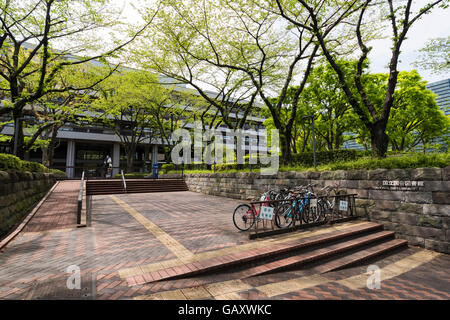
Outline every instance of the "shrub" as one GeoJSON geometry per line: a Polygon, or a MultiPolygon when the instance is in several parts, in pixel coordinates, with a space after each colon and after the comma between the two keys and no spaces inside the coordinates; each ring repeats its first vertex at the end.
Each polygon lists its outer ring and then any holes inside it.
{"type": "MultiPolygon", "coordinates": [[[[326,164],[334,162],[355,160],[360,157],[365,153],[358,152],[358,150],[346,149],[341,150],[320,151],[316,152],[316,161],[318,165],[322,164],[326,164]]],[[[293,164],[297,165],[312,166],[314,165],[314,157],[313,152],[307,152],[303,153],[292,154],[293,164]]]]}
{"type": "Polygon", "coordinates": [[[59,176],[64,176],[65,178],[66,174],[64,171],[63,171],[56,169],[48,169],[48,172],[51,173],[52,173],[59,176]]]}
{"type": "MultiPolygon", "coordinates": [[[[151,176],[151,173],[141,173],[137,172],[139,173],[125,173],[124,176],[127,179],[140,179],[144,178],[148,176],[151,176]]],[[[122,178],[121,174],[117,174],[112,178],[116,179],[120,179],[122,178]]]]}
{"type": "Polygon", "coordinates": [[[162,173],[168,173],[170,171],[175,169],[175,165],[173,164],[163,164],[162,163],[161,168],[162,173]]]}
{"type": "Polygon", "coordinates": [[[450,165],[450,153],[431,153],[429,154],[418,154],[399,156],[395,156],[384,158],[363,158],[355,161],[343,162],[339,162],[331,164],[325,169],[334,170],[342,170],[365,169],[376,169],[380,168],[389,169],[403,169],[410,168],[433,167],[445,167],[450,165]]]}
{"type": "Polygon", "coordinates": [[[55,169],[49,169],[41,164],[37,162],[24,161],[17,157],[13,155],[0,153],[0,170],[9,171],[15,170],[16,171],[25,171],[45,173],[53,173],[62,177],[66,176],[65,172],[55,169]]]}
{"type": "Polygon", "coordinates": [[[41,164],[36,162],[24,161],[22,161],[22,171],[39,172],[48,172],[48,168],[47,168],[41,164]]]}
{"type": "Polygon", "coordinates": [[[18,170],[18,171],[22,170],[22,163],[23,161],[19,158],[15,156],[7,154],[0,154],[0,170],[18,170]]]}

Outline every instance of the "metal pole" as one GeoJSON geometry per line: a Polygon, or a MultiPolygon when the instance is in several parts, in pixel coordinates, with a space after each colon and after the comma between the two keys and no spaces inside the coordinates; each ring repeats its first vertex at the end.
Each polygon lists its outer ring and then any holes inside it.
{"type": "Polygon", "coordinates": [[[314,118],[314,114],[312,117],[312,127],[313,143],[313,153],[314,165],[315,170],[316,168],[316,154],[315,137],[315,131],[314,118]]]}

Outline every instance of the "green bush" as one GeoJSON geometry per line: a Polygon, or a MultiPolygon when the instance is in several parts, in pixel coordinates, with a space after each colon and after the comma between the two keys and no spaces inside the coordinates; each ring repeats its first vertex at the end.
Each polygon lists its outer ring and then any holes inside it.
{"type": "Polygon", "coordinates": [[[48,172],[48,168],[47,168],[41,164],[36,162],[24,161],[22,161],[22,171],[39,172],[48,172]]]}
{"type": "Polygon", "coordinates": [[[429,153],[427,154],[417,154],[398,156],[394,156],[383,158],[364,158],[353,161],[332,163],[326,166],[325,170],[345,170],[368,169],[376,169],[380,168],[389,169],[403,169],[410,168],[433,167],[445,167],[450,165],[450,153],[429,153]]]}
{"type": "Polygon", "coordinates": [[[162,173],[168,173],[170,171],[175,169],[175,165],[173,164],[163,164],[162,163],[161,168],[162,173]]]}
{"type": "Polygon", "coordinates": [[[62,176],[66,176],[66,173],[63,171],[56,169],[48,169],[48,172],[51,173],[55,174],[56,175],[62,176]]]}
{"type": "MultiPolygon", "coordinates": [[[[345,149],[340,150],[322,151],[316,152],[316,161],[318,165],[332,163],[342,161],[348,161],[355,160],[359,157],[361,157],[364,153],[357,151],[359,150],[345,149]]],[[[306,152],[304,153],[298,153],[292,155],[292,163],[296,165],[310,166],[314,166],[314,157],[313,152],[306,152]]]]}
{"type": "Polygon", "coordinates": [[[1,154],[0,152],[0,170],[16,170],[21,171],[22,169],[22,163],[23,161],[19,158],[15,156],[7,154],[1,154]]]}
{"type": "Polygon", "coordinates": [[[0,170],[7,171],[13,171],[11,170],[20,171],[25,171],[45,173],[53,173],[60,176],[66,176],[65,172],[55,169],[49,169],[41,164],[37,162],[25,161],[13,155],[0,153],[0,170]]]}
{"type": "MultiPolygon", "coordinates": [[[[125,173],[124,176],[127,179],[141,179],[146,177],[147,176],[151,175],[151,173],[125,173]]],[[[112,178],[116,179],[120,179],[122,178],[121,174],[117,174],[112,178]]]]}

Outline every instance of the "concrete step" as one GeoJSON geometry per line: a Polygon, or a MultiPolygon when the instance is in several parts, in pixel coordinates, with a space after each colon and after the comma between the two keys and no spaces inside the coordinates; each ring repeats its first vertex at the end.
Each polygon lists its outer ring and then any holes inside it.
{"type": "Polygon", "coordinates": [[[341,252],[352,248],[356,248],[365,244],[386,239],[390,239],[394,237],[394,232],[383,231],[383,225],[369,222],[364,224],[320,235],[279,244],[271,245],[260,248],[222,256],[186,264],[182,266],[164,269],[143,275],[144,283],[185,277],[190,276],[203,274],[209,272],[232,267],[240,266],[253,262],[262,262],[302,250],[307,250],[319,245],[320,247],[316,253],[325,257],[334,251],[341,252]],[[341,247],[334,247],[331,252],[326,249],[329,246],[333,247],[338,240],[341,247]],[[363,237],[361,238],[351,239],[353,237],[363,237]],[[351,244],[346,245],[347,241],[351,244]]]}
{"type": "Polygon", "coordinates": [[[188,191],[188,188],[184,180],[180,179],[166,179],[162,180],[142,179],[135,179],[131,180],[126,180],[127,188],[125,192],[122,180],[99,180],[87,181],[86,190],[87,195],[101,195],[112,194],[135,193],[144,193],[165,192],[188,191]]]}
{"type": "Polygon", "coordinates": [[[313,269],[319,273],[324,273],[333,271],[358,265],[375,258],[391,252],[397,249],[403,248],[407,248],[408,241],[401,239],[395,239],[383,242],[380,244],[371,246],[357,251],[340,258],[325,262],[313,268],[313,269]]]}
{"type": "Polygon", "coordinates": [[[249,269],[245,271],[245,276],[248,277],[272,273],[299,267],[306,264],[316,262],[320,260],[348,252],[353,251],[365,246],[382,241],[389,241],[395,238],[394,232],[390,231],[383,231],[360,237],[355,239],[324,247],[319,248],[311,251],[299,254],[286,258],[263,264],[249,269]]]}

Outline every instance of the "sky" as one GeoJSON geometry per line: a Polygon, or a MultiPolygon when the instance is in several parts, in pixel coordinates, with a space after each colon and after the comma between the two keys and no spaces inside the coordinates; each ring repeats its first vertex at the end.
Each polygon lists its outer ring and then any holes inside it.
{"type": "MultiPolygon", "coordinates": [[[[413,69],[417,70],[424,80],[429,82],[433,82],[450,78],[450,74],[434,74],[430,71],[419,68],[412,64],[418,59],[420,54],[419,50],[424,47],[426,42],[430,39],[441,37],[446,37],[450,35],[450,8],[446,9],[435,8],[431,13],[423,16],[421,20],[417,21],[408,32],[408,37],[402,45],[402,51],[400,56],[399,71],[409,71],[413,69]]],[[[369,43],[373,48],[369,55],[371,65],[370,70],[375,73],[384,73],[388,72],[387,66],[389,62],[390,54],[391,40],[387,38],[373,41],[369,43]]],[[[138,15],[131,4],[139,5],[140,0],[112,0],[124,10],[122,12],[123,18],[134,22],[138,19],[138,15]]],[[[422,7],[430,1],[425,0],[415,0],[413,8],[417,8],[422,7]]]]}
{"type": "MultiPolygon", "coordinates": [[[[418,68],[412,65],[414,61],[416,61],[420,54],[418,51],[425,46],[425,43],[430,39],[441,37],[446,37],[450,35],[450,8],[445,10],[436,7],[430,14],[426,15],[420,20],[416,22],[408,32],[408,37],[402,45],[402,51],[400,56],[399,71],[409,71],[413,69],[417,70],[424,80],[429,82],[433,82],[450,78],[450,74],[442,74],[436,75],[427,70],[418,68]]],[[[371,63],[371,72],[388,72],[387,66],[389,61],[391,41],[390,39],[375,40],[370,44],[373,48],[369,56],[371,63]]],[[[430,1],[418,0],[416,7],[427,3],[430,1]]]]}

